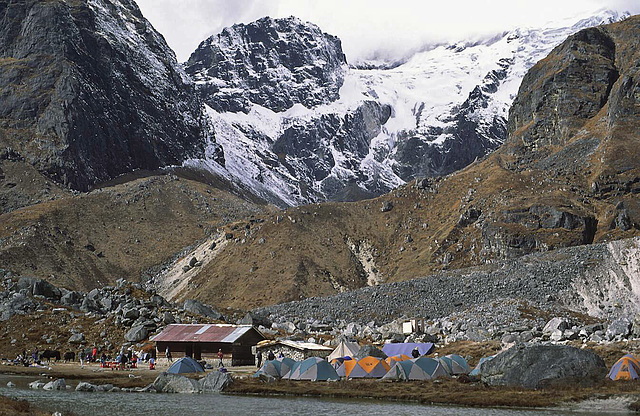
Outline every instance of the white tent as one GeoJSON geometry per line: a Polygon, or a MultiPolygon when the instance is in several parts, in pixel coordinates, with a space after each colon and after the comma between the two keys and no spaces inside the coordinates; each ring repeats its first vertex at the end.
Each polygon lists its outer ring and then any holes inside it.
{"type": "Polygon", "coordinates": [[[360,349],[360,347],[357,343],[348,341],[342,338],[339,343],[332,353],[327,357],[327,360],[330,361],[336,358],[347,357],[353,357],[357,354],[360,349]]]}

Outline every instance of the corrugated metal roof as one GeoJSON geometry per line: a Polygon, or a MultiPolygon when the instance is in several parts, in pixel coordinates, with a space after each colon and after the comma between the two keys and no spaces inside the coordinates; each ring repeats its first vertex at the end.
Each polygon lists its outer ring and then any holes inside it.
{"type": "Polygon", "coordinates": [[[236,341],[246,333],[253,328],[249,325],[211,324],[173,324],[167,326],[161,333],[153,337],[152,341],[173,342],[209,342],[232,343],[236,341]]]}

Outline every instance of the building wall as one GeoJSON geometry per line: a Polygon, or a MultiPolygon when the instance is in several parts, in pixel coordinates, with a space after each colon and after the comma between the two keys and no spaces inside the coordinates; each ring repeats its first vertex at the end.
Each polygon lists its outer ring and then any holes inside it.
{"type": "Polygon", "coordinates": [[[215,367],[218,365],[218,350],[222,349],[224,355],[223,366],[255,365],[255,358],[251,351],[251,345],[234,345],[226,343],[200,343],[166,342],[156,342],[157,356],[164,360],[167,346],[169,347],[173,360],[186,356],[190,356],[197,360],[204,360],[215,367]]]}
{"type": "Polygon", "coordinates": [[[307,358],[314,357],[326,358],[332,351],[312,350],[302,350],[296,349],[285,345],[277,344],[272,346],[258,347],[257,349],[258,353],[262,353],[262,358],[263,362],[267,360],[267,356],[270,350],[273,352],[276,358],[278,357],[280,352],[282,352],[286,358],[287,357],[299,361],[303,360],[307,358]]]}

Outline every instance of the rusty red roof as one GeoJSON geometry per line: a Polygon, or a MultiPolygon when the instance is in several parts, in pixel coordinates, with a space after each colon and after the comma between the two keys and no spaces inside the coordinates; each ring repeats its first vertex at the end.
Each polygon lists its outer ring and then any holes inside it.
{"type": "Polygon", "coordinates": [[[248,325],[214,324],[170,324],[161,333],[152,338],[152,341],[173,342],[208,342],[233,343],[254,327],[248,325]]]}

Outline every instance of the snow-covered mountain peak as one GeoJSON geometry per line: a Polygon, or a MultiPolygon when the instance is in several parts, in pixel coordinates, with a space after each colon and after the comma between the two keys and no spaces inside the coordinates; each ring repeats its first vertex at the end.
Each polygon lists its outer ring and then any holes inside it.
{"type": "Polygon", "coordinates": [[[294,17],[275,19],[266,17],[249,24],[238,24],[230,27],[202,42],[186,64],[186,69],[200,86],[200,90],[209,106],[221,112],[248,112],[254,103],[280,113],[298,103],[310,108],[336,100],[343,81],[346,60],[339,38],[322,32],[317,26],[294,17]]]}
{"type": "Polygon", "coordinates": [[[505,140],[508,112],[526,71],[575,31],[597,24],[620,20],[628,15],[603,10],[596,15],[548,25],[541,28],[522,28],[506,31],[484,39],[426,47],[401,64],[387,65],[376,62],[347,68],[338,38],[321,32],[317,27],[295,19],[277,24],[278,19],[263,19],[248,25],[237,25],[204,42],[188,62],[187,70],[196,80],[204,97],[220,143],[224,149],[227,173],[276,202],[293,205],[327,199],[348,200],[381,194],[417,177],[444,175],[460,169],[497,148],[505,140]],[[285,77],[269,77],[271,66],[256,64],[267,60],[285,77]],[[303,57],[300,65],[291,65],[292,56],[303,57]],[[243,100],[241,106],[229,105],[243,100]]]}

